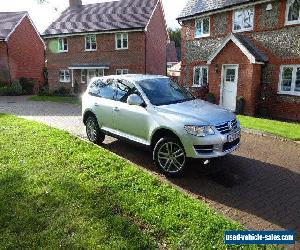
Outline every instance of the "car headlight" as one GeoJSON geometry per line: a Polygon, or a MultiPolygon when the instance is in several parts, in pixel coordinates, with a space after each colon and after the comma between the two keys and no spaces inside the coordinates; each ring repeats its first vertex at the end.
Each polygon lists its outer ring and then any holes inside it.
{"type": "Polygon", "coordinates": [[[185,129],[187,132],[188,133],[195,136],[202,137],[209,135],[214,135],[215,133],[212,127],[210,126],[199,126],[187,125],[186,124],[185,129]]]}

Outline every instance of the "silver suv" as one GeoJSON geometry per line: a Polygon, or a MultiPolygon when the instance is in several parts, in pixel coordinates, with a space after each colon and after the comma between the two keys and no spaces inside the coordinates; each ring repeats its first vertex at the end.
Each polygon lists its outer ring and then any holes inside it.
{"type": "Polygon", "coordinates": [[[240,143],[240,125],[234,114],[220,107],[195,98],[192,94],[172,81],[169,77],[161,76],[139,75],[123,75],[121,76],[109,76],[93,79],[82,98],[83,120],[86,127],[86,132],[89,140],[98,144],[103,142],[106,135],[125,139],[148,146],[152,149],[154,163],[165,175],[174,176],[183,172],[188,158],[205,159],[220,157],[232,152],[238,148],[240,143]]]}

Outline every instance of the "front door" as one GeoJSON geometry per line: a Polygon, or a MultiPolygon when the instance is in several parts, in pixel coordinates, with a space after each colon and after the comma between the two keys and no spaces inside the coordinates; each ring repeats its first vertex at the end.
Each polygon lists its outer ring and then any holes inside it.
{"type": "Polygon", "coordinates": [[[237,92],[238,72],[238,65],[223,65],[223,74],[222,85],[221,102],[220,102],[222,106],[229,110],[234,111],[236,110],[236,102],[237,92]]]}

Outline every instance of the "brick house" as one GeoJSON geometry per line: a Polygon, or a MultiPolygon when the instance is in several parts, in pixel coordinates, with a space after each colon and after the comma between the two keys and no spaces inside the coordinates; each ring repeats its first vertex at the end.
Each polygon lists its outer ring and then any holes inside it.
{"type": "Polygon", "coordinates": [[[70,89],[78,86],[81,91],[85,90],[87,84],[92,77],[96,76],[122,74],[166,74],[166,46],[168,37],[162,4],[160,0],[124,0],[83,5],[81,0],[69,0],[70,5],[50,27],[44,32],[43,37],[47,45],[46,53],[48,68],[48,75],[49,87],[51,90],[56,89],[62,86],[70,89]]]}
{"type": "Polygon", "coordinates": [[[236,111],[236,98],[241,96],[245,98],[245,113],[249,115],[267,115],[274,118],[294,120],[300,120],[300,0],[237,0],[233,1],[225,0],[189,0],[186,6],[178,19],[182,25],[182,64],[181,83],[188,86],[198,95],[202,97],[209,92],[215,95],[217,103],[231,110],[236,111]]]}
{"type": "Polygon", "coordinates": [[[27,12],[0,12],[0,82],[9,83],[22,77],[34,79],[38,83],[42,84],[44,81],[45,53],[45,46],[43,41],[31,20],[27,12]]]}

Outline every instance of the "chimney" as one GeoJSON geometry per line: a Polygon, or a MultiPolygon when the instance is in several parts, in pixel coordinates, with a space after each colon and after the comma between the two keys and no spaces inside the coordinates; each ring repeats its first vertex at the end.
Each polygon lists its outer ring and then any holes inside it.
{"type": "Polygon", "coordinates": [[[82,0],[69,0],[69,5],[71,8],[74,7],[81,6],[82,4],[82,0]]]}

